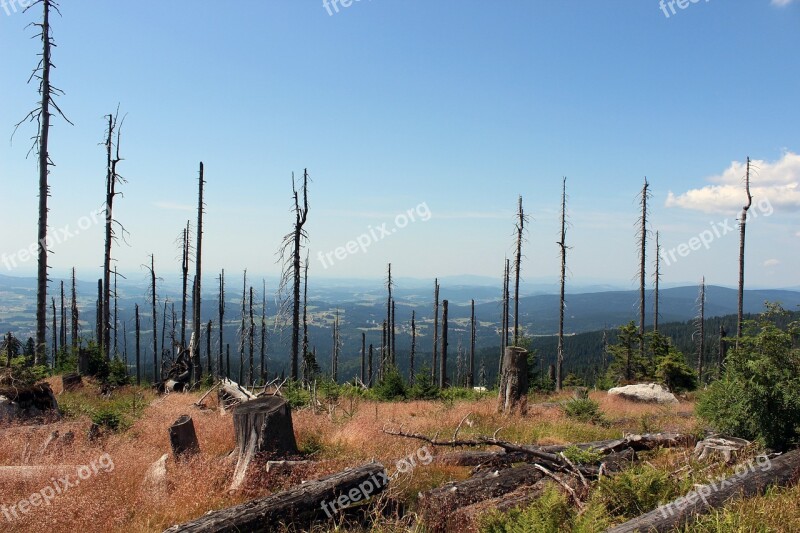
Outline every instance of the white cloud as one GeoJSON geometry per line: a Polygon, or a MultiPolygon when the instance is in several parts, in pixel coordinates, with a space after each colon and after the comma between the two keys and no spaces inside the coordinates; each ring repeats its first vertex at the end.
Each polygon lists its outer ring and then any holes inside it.
{"type": "Polygon", "coordinates": [[[795,0],[771,0],[771,5],[779,7],[784,7],[792,3],[795,0]]]}
{"type": "Polygon", "coordinates": [[[780,261],[777,259],[769,259],[763,262],[763,267],[772,267],[776,266],[780,264],[780,261]]]}
{"type": "MultiPolygon", "coordinates": [[[[710,213],[718,212],[731,213],[741,209],[745,201],[744,182],[746,171],[746,162],[733,161],[729,167],[720,174],[706,178],[711,184],[679,194],[669,191],[665,206],[676,207],[710,213]]],[[[782,158],[774,162],[755,160],[751,161],[751,192],[754,202],[768,202],[772,206],[793,210],[800,210],[800,154],[787,151],[782,158]]]]}

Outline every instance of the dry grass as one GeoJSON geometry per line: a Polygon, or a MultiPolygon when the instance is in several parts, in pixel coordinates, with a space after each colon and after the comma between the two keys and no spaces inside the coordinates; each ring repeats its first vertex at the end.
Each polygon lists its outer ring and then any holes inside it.
{"type": "MultiPolygon", "coordinates": [[[[346,399],[332,416],[305,409],[294,412],[294,426],[300,448],[320,462],[291,478],[256,475],[239,494],[227,494],[233,466],[226,458],[234,446],[231,417],[213,409],[202,410],[192,405],[198,394],[175,394],[164,397],[139,392],[139,418],[132,417],[128,428],[92,442],[86,436],[92,421],[86,413],[46,426],[19,426],[0,428],[0,466],[67,465],[71,468],[97,461],[106,452],[113,461],[113,472],[100,472],[53,499],[50,505],[34,507],[19,519],[5,523],[7,531],[46,530],[56,532],[160,531],[169,526],[201,515],[209,510],[229,506],[282,489],[301,481],[376,459],[384,463],[390,475],[397,471],[396,460],[413,454],[425,443],[384,434],[382,428],[389,426],[445,439],[451,438],[456,427],[467,417],[458,436],[489,434],[502,427],[499,438],[519,442],[561,443],[617,437],[625,430],[638,430],[642,417],[649,417],[650,431],[662,429],[686,431],[693,427],[694,421],[678,414],[691,412],[692,405],[662,408],[606,398],[603,393],[593,393],[611,424],[605,427],[567,420],[559,407],[532,405],[528,416],[504,416],[496,413],[494,396],[477,401],[382,403],[358,400],[352,405],[346,399]],[[142,485],[148,467],[170,450],[167,429],[183,413],[192,415],[202,452],[185,464],[178,464],[170,457],[167,462],[168,482],[161,492],[142,485]],[[75,436],[73,444],[51,446],[45,453],[41,449],[52,432],[57,430],[62,435],[71,430],[75,436]]],[[[433,464],[399,475],[393,484],[392,496],[405,501],[413,511],[417,492],[468,476],[468,469],[433,464]]],[[[10,506],[51,483],[49,472],[14,471],[0,470],[0,505],[10,506]]],[[[61,402],[101,403],[96,387],[89,385],[81,391],[59,396],[61,402]]],[[[115,402],[134,397],[136,390],[128,387],[118,392],[115,402]]],[[[530,402],[566,400],[566,396],[534,399],[530,402]]],[[[58,380],[52,380],[56,395],[61,393],[58,380]]],[[[432,454],[446,453],[449,448],[438,448],[432,454]]],[[[0,512],[0,522],[7,520],[0,512]]]]}

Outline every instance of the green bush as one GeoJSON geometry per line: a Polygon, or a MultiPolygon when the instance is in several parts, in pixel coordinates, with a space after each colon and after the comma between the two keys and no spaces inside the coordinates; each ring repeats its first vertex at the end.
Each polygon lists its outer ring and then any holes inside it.
{"type": "Polygon", "coordinates": [[[26,386],[31,385],[46,378],[50,375],[50,369],[45,365],[30,365],[30,361],[26,356],[22,355],[11,359],[11,375],[18,385],[26,386]]]}
{"type": "Polygon", "coordinates": [[[768,311],[759,318],[758,322],[748,327],[750,335],[743,336],[739,341],[739,347],[730,352],[727,359],[724,376],[709,387],[708,391],[700,396],[696,409],[698,415],[722,433],[747,439],[760,441],[769,448],[785,450],[800,442],[800,350],[793,349],[792,336],[796,329],[796,324],[790,324],[787,331],[781,329],[773,322],[782,318],[785,313],[779,306],[768,305],[768,311]]]}
{"type": "Polygon", "coordinates": [[[281,394],[290,405],[293,408],[299,408],[310,404],[310,392],[302,387],[302,385],[297,382],[289,380],[281,389],[281,394]]]}
{"type": "Polygon", "coordinates": [[[435,399],[439,397],[439,388],[434,384],[431,375],[430,367],[424,366],[415,374],[414,384],[407,390],[407,395],[408,399],[423,400],[435,399]]]}
{"type": "Polygon", "coordinates": [[[110,363],[108,376],[106,381],[111,384],[119,386],[129,384],[130,382],[130,377],[128,374],[127,368],[123,361],[116,356],[110,363]]]}
{"type": "Polygon", "coordinates": [[[92,422],[97,425],[113,431],[120,429],[122,422],[122,416],[117,412],[115,410],[103,408],[92,414],[92,422]]]}
{"type": "Polygon", "coordinates": [[[600,424],[605,423],[605,419],[598,402],[588,399],[572,399],[565,403],[563,407],[566,416],[571,419],[596,424],[600,424]]]}
{"type": "Polygon", "coordinates": [[[573,445],[571,445],[562,452],[567,459],[574,463],[581,464],[594,464],[599,462],[603,458],[603,454],[593,449],[583,449],[573,445]]]}
{"type": "Polygon", "coordinates": [[[407,393],[406,386],[400,373],[396,367],[389,365],[385,370],[381,380],[372,390],[374,398],[385,401],[401,400],[406,398],[407,393]]]}
{"type": "Polygon", "coordinates": [[[481,533],[515,533],[519,532],[554,533],[570,530],[569,526],[573,513],[572,506],[561,492],[552,486],[548,486],[544,491],[541,497],[526,508],[512,510],[504,514],[496,512],[490,513],[481,520],[480,529],[481,533]]]}
{"type": "Polygon", "coordinates": [[[612,476],[604,476],[596,484],[591,497],[591,504],[603,506],[608,514],[620,520],[628,520],[655,509],[661,504],[671,501],[687,492],[691,487],[685,487],[671,478],[669,472],[659,470],[649,465],[639,465],[612,476]]]}

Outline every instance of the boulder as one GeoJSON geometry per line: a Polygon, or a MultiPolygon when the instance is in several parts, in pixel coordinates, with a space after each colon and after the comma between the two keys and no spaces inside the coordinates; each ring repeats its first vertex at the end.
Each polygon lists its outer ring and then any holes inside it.
{"type": "Polygon", "coordinates": [[[668,404],[678,404],[679,402],[675,396],[667,389],[662,385],[654,383],[637,384],[613,388],[608,391],[608,395],[617,396],[630,401],[649,403],[668,404]]]}
{"type": "Polygon", "coordinates": [[[22,409],[14,402],[5,396],[0,395],[0,421],[6,421],[6,422],[18,419],[22,413],[22,409]]]}

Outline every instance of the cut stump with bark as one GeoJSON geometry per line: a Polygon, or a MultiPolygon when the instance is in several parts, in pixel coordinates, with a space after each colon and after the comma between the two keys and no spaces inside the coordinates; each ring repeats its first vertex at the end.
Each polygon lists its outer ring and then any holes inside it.
{"type": "Polygon", "coordinates": [[[62,385],[63,391],[72,391],[82,386],[82,378],[80,374],[76,373],[68,373],[63,375],[62,376],[62,385]]]}
{"type": "Polygon", "coordinates": [[[168,428],[171,447],[175,458],[179,459],[198,453],[200,450],[192,418],[188,415],[182,415],[168,428]]]}
{"type": "Polygon", "coordinates": [[[234,431],[237,447],[235,451],[238,455],[237,464],[232,482],[229,490],[238,490],[245,478],[247,468],[252,460],[256,453],[266,452],[275,457],[296,455],[298,450],[294,433],[290,406],[285,399],[275,396],[268,396],[247,401],[236,406],[233,410],[233,419],[234,431]]]}
{"type": "Polygon", "coordinates": [[[500,382],[498,402],[498,411],[505,413],[517,411],[524,415],[527,411],[527,394],[529,390],[527,352],[524,348],[513,346],[505,347],[503,359],[502,374],[500,382]]]}

